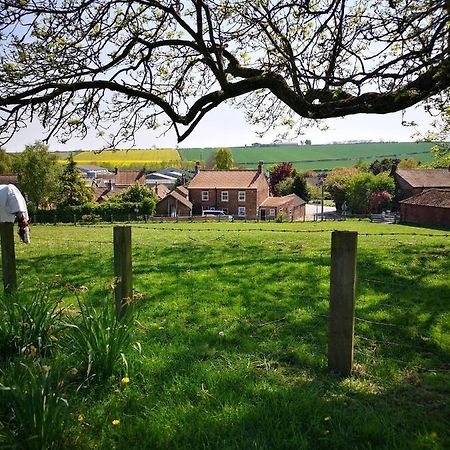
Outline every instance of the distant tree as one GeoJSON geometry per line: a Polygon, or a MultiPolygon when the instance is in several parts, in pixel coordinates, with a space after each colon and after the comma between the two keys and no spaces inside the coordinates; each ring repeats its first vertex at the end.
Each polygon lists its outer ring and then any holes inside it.
{"type": "Polygon", "coordinates": [[[380,213],[384,210],[389,209],[392,202],[392,194],[383,190],[382,192],[373,192],[370,196],[369,205],[369,209],[371,213],[380,213]]]}
{"type": "Polygon", "coordinates": [[[325,187],[330,194],[335,203],[337,210],[340,211],[343,203],[346,199],[346,190],[347,184],[350,178],[355,175],[360,173],[359,169],[353,168],[339,168],[335,169],[328,174],[325,183],[325,187]]]}
{"type": "Polygon", "coordinates": [[[434,159],[429,165],[430,167],[435,168],[450,168],[450,146],[447,144],[441,143],[443,144],[436,145],[432,147],[431,151],[433,155],[434,159]]]}
{"type": "Polygon", "coordinates": [[[77,163],[74,161],[72,153],[68,159],[68,163],[63,172],[60,179],[60,183],[59,195],[56,203],[59,207],[83,205],[92,201],[93,199],[93,193],[91,188],[85,184],[77,167],[77,163]]]}
{"type": "Polygon", "coordinates": [[[381,173],[377,175],[373,175],[372,173],[360,173],[349,177],[346,181],[344,189],[346,201],[350,210],[356,214],[365,214],[369,212],[369,204],[372,193],[377,192],[388,192],[389,194],[393,194],[395,190],[395,185],[394,180],[385,173],[381,173]]]}
{"type": "Polygon", "coordinates": [[[269,187],[271,192],[275,194],[276,190],[276,185],[284,179],[292,176],[295,169],[293,168],[292,163],[288,162],[283,162],[274,166],[270,169],[269,176],[269,187]]]}
{"type": "Polygon", "coordinates": [[[294,180],[292,177],[289,177],[285,178],[275,185],[273,194],[276,196],[284,196],[293,193],[293,184],[294,180]]]}
{"type": "Polygon", "coordinates": [[[40,141],[36,141],[34,144],[26,146],[24,151],[18,155],[13,164],[13,170],[18,173],[22,191],[26,194],[32,207],[37,209],[47,206],[52,203],[55,199],[58,188],[58,180],[61,173],[61,169],[57,162],[57,156],[49,152],[49,147],[40,141]]]}
{"type": "Polygon", "coordinates": [[[306,178],[304,174],[296,174],[294,178],[293,176],[292,192],[307,202],[310,200],[310,192],[306,178]]]}
{"type": "Polygon", "coordinates": [[[397,169],[414,169],[418,167],[419,166],[419,162],[416,159],[412,158],[405,158],[400,161],[397,166],[397,169]]]}
{"type": "Polygon", "coordinates": [[[385,158],[381,160],[382,161],[376,160],[370,164],[369,168],[369,171],[375,175],[377,175],[380,173],[386,172],[392,175],[395,171],[400,161],[399,159],[387,158],[385,158]]]}
{"type": "Polygon", "coordinates": [[[153,190],[149,189],[147,186],[137,183],[127,188],[124,192],[120,194],[120,200],[124,202],[139,203],[147,199],[151,199],[156,200],[156,196],[153,190]]]}
{"type": "Polygon", "coordinates": [[[233,157],[231,150],[227,148],[220,148],[216,151],[215,156],[215,163],[214,168],[218,170],[228,170],[232,169],[234,164],[233,157]]]}
{"type": "Polygon", "coordinates": [[[0,149],[0,174],[7,174],[11,172],[11,165],[12,163],[10,155],[7,153],[5,149],[1,148],[0,149]]]}

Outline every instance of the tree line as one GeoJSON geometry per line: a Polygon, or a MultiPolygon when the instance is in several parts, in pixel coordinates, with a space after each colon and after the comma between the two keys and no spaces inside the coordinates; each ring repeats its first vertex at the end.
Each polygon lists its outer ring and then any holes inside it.
{"type": "Polygon", "coordinates": [[[57,213],[69,215],[75,214],[79,217],[85,216],[91,220],[98,216],[102,217],[120,214],[132,213],[137,210],[142,214],[154,215],[157,198],[153,191],[142,185],[134,185],[119,193],[108,196],[104,202],[100,203],[95,202],[93,188],[86,183],[77,167],[72,155],[70,155],[65,163],[58,162],[58,156],[48,151],[50,147],[37,140],[34,144],[27,145],[22,153],[10,154],[0,148],[0,174],[14,173],[18,175],[20,189],[27,199],[28,206],[31,214],[52,214],[57,213]]]}

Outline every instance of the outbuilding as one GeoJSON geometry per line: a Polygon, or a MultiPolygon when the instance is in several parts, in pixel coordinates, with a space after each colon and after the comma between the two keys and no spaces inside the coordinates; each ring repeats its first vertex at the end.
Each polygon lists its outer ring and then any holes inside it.
{"type": "Polygon", "coordinates": [[[401,223],[402,222],[424,225],[450,226],[450,189],[429,189],[422,192],[400,202],[401,223]]]}

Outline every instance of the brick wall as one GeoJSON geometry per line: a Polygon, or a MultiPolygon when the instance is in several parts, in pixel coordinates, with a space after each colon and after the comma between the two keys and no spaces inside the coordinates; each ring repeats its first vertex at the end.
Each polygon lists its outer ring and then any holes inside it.
{"type": "Polygon", "coordinates": [[[258,197],[257,189],[189,189],[190,196],[190,200],[193,204],[193,215],[201,215],[203,210],[207,209],[226,210],[227,214],[238,215],[238,209],[241,205],[246,208],[246,217],[253,217],[257,215],[258,197]],[[238,198],[239,192],[245,192],[245,201],[239,201],[238,198]],[[222,192],[228,192],[228,201],[222,201],[222,192]],[[208,192],[208,200],[202,200],[202,192],[208,192]]]}

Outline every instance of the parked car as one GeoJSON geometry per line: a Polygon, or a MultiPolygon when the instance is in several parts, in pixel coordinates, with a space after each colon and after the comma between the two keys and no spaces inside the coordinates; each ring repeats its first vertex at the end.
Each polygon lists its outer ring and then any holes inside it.
{"type": "Polygon", "coordinates": [[[233,216],[231,215],[226,214],[221,210],[205,210],[202,212],[202,216],[209,217],[216,217],[220,220],[222,219],[226,219],[229,221],[233,221],[233,216]]]}

